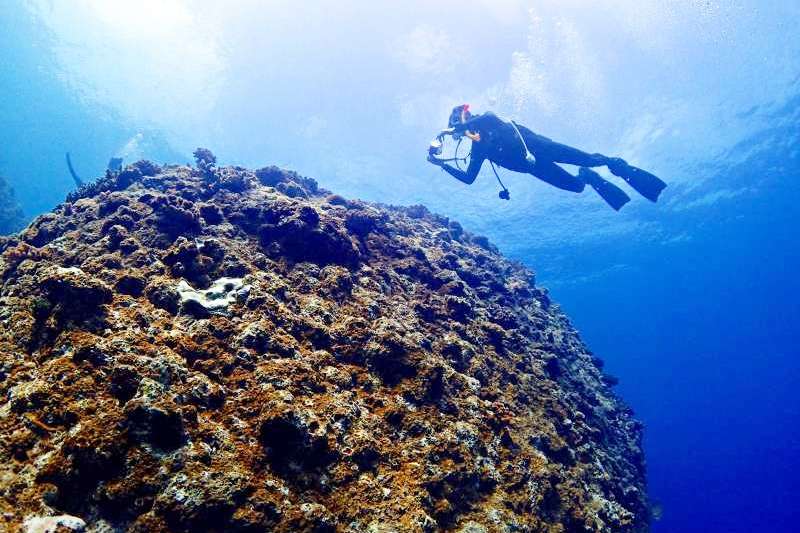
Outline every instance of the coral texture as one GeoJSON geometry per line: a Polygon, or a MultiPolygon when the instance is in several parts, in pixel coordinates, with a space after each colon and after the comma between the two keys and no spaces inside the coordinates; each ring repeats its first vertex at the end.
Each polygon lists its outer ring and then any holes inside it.
{"type": "Polygon", "coordinates": [[[0,530],[80,530],[100,532],[419,531],[645,531],[648,522],[640,425],[610,389],[611,380],[528,269],[504,259],[488,241],[421,207],[390,207],[345,199],[320,189],[313,180],[273,167],[253,171],[236,167],[218,167],[203,153],[201,168],[136,163],[79,190],[53,212],[41,216],[19,235],[0,239],[0,530]]]}

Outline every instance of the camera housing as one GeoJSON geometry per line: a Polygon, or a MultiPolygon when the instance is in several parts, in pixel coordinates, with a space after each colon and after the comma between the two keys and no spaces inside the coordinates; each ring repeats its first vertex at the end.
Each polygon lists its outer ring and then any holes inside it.
{"type": "Polygon", "coordinates": [[[442,141],[438,137],[433,139],[430,143],[428,153],[432,156],[436,156],[441,155],[443,147],[442,141]]]}

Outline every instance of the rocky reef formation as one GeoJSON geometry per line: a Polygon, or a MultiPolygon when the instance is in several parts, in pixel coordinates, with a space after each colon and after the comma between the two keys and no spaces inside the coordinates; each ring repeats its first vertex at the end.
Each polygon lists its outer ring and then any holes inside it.
{"type": "Polygon", "coordinates": [[[4,177],[0,174],[0,235],[7,235],[15,232],[23,228],[25,224],[25,217],[21,208],[15,196],[13,189],[4,177]]]}
{"type": "Polygon", "coordinates": [[[504,259],[485,238],[469,234],[458,224],[418,206],[399,208],[348,200],[320,189],[313,180],[272,167],[256,170],[222,167],[201,151],[198,168],[137,163],[82,188],[51,213],[39,217],[19,235],[0,239],[0,531],[184,532],[337,531],[348,532],[645,531],[648,519],[640,425],[610,389],[611,384],[566,318],[524,267],[504,259]]]}

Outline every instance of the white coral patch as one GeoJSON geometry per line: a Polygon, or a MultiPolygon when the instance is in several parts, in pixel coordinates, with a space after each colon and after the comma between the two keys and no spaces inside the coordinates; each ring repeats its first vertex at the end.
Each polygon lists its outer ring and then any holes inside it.
{"type": "Polygon", "coordinates": [[[22,531],[25,533],[55,533],[60,528],[64,528],[78,532],[85,530],[86,524],[82,519],[69,515],[61,515],[59,516],[42,517],[38,516],[29,517],[24,521],[22,531]]]}
{"type": "Polygon", "coordinates": [[[198,290],[194,288],[185,280],[181,280],[178,285],[177,289],[181,302],[193,301],[200,305],[210,312],[221,312],[241,295],[245,293],[249,290],[250,286],[244,284],[243,278],[235,278],[223,277],[213,282],[209,288],[204,290],[198,290]]]}

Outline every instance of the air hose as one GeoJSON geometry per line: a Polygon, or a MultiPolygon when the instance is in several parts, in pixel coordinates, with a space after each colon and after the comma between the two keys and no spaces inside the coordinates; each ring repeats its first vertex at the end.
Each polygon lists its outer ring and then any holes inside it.
{"type": "Polygon", "coordinates": [[[529,163],[535,164],[536,160],[532,153],[529,150],[526,143],[517,126],[515,122],[512,119],[510,122],[512,126],[517,134],[525,150],[526,154],[526,161],[531,162],[529,163]]]}

